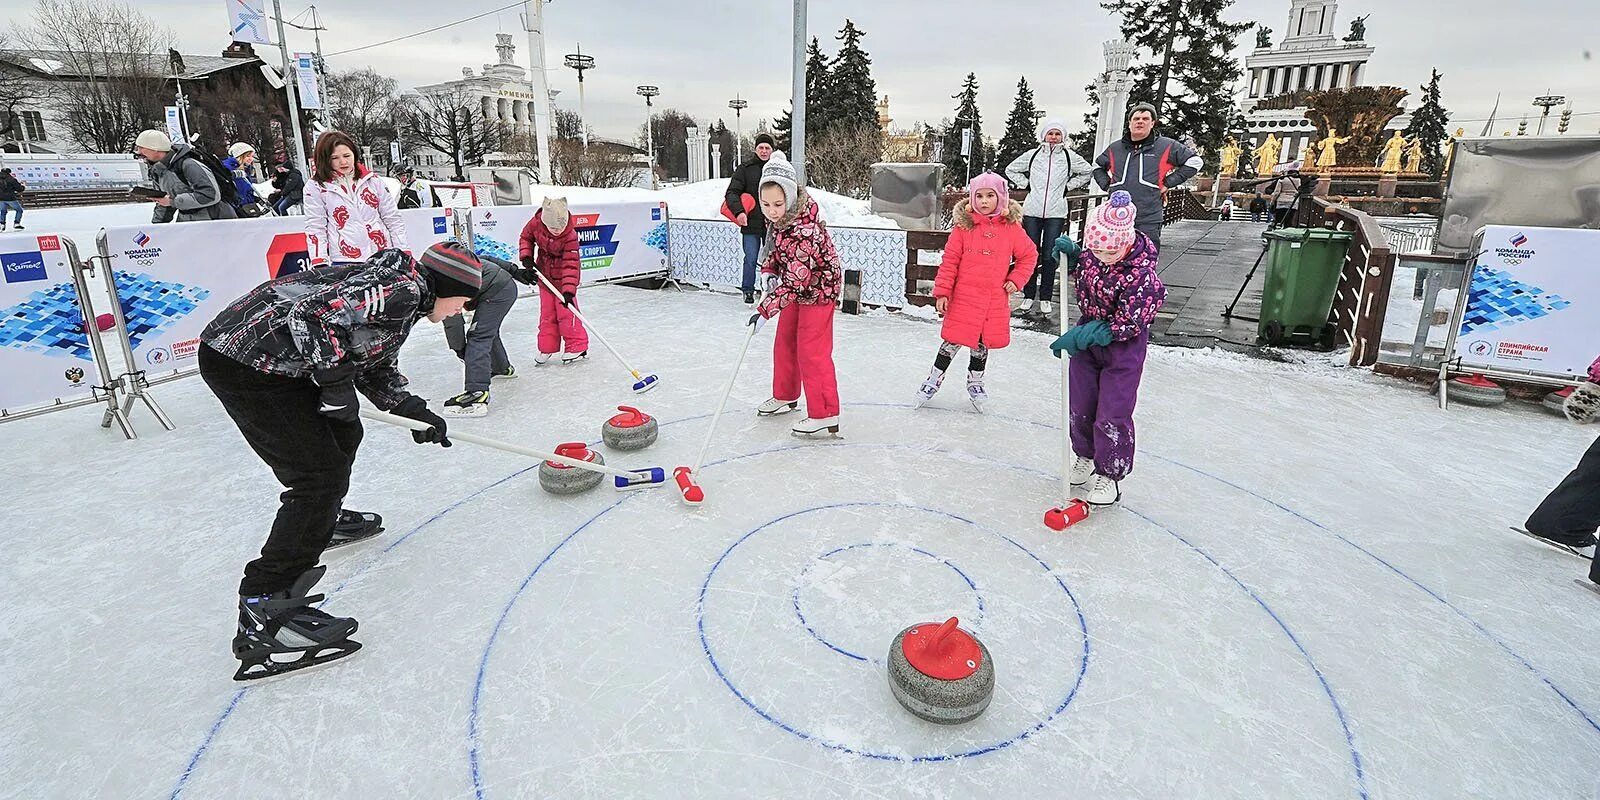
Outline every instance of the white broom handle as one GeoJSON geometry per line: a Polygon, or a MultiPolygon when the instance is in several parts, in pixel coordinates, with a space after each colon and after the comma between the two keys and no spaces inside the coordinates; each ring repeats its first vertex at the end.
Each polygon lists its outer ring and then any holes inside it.
{"type": "Polygon", "coordinates": [[[701,467],[711,444],[718,421],[724,410],[749,347],[757,331],[755,327],[751,325],[751,329],[744,342],[714,414],[698,455],[690,472],[697,473],[701,467]]]}
{"type": "MultiPolygon", "coordinates": [[[[574,305],[570,305],[566,308],[576,316],[584,325],[587,331],[593,335],[636,379],[642,379],[641,374],[628,363],[623,357],[587,319],[574,305]]],[[[559,300],[562,294],[536,267],[533,272],[546,289],[552,292],[559,300]]]]}
{"type": "MultiPolygon", "coordinates": [[[[585,461],[499,441],[467,433],[451,430],[447,432],[447,439],[463,441],[481,446],[586,470],[636,480],[640,474],[585,461]]],[[[359,411],[362,417],[415,431],[425,431],[431,428],[430,424],[365,407],[359,411]]]]}

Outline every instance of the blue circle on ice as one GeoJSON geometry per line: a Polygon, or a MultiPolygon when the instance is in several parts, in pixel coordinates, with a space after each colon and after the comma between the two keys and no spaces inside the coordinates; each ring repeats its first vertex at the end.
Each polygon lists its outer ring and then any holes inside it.
{"type": "Polygon", "coordinates": [[[720,680],[745,705],[761,717],[787,733],[830,749],[878,760],[904,762],[942,762],[981,756],[1001,750],[1023,741],[1042,730],[1063,713],[1073,701],[1082,685],[1089,664],[1090,642],[1082,607],[1070,589],[1039,556],[1017,541],[968,518],[937,509],[909,504],[888,502],[847,502],[817,506],[793,512],[768,521],[744,534],[723,552],[708,572],[702,584],[696,607],[697,629],[704,653],[720,680]],[[802,728],[787,721],[771,710],[758,703],[734,681],[718,658],[707,634],[705,606],[707,595],[719,570],[735,550],[758,534],[779,524],[804,515],[845,508],[875,508],[898,509],[937,516],[973,527],[1014,547],[1036,564],[1046,578],[1057,585],[1071,605],[1082,643],[1078,669],[1064,697],[1045,717],[1034,724],[1006,738],[955,752],[916,754],[911,755],[885,752],[854,746],[802,728]]]}
{"type": "Polygon", "coordinates": [[[965,585],[975,602],[976,613],[971,615],[960,615],[963,628],[977,632],[982,624],[985,613],[985,601],[974,580],[958,566],[947,559],[916,546],[890,542],[866,542],[836,548],[818,556],[802,570],[791,593],[791,602],[798,621],[810,636],[831,650],[856,661],[875,664],[883,664],[882,658],[861,655],[853,649],[847,649],[819,631],[805,613],[801,597],[801,589],[808,585],[807,578],[819,564],[833,560],[835,556],[875,548],[903,550],[926,558],[947,568],[965,585]]]}

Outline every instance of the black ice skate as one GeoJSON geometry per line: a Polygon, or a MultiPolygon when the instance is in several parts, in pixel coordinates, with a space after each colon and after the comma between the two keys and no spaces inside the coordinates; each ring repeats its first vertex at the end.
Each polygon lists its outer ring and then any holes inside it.
{"type": "Polygon", "coordinates": [[[359,542],[377,535],[383,531],[382,516],[375,513],[341,510],[330,540],[325,550],[330,550],[359,542]]]}
{"type": "Polygon", "coordinates": [[[324,599],[324,595],[305,594],[325,573],[326,567],[317,566],[303,574],[290,589],[272,594],[240,598],[238,631],[233,642],[233,653],[241,663],[234,677],[236,681],[257,680],[324,664],[355,653],[362,645],[347,638],[357,630],[357,620],[332,616],[310,606],[324,599]]]}
{"type": "Polygon", "coordinates": [[[1546,537],[1522,528],[1513,526],[1511,529],[1536,541],[1567,553],[1589,560],[1593,560],[1593,555],[1583,552],[1584,549],[1595,548],[1596,540],[1592,534],[1576,540],[1567,541],[1546,537]]]}

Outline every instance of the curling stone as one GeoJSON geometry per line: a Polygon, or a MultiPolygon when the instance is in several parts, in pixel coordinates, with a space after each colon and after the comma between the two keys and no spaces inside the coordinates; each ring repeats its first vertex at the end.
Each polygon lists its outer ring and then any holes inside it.
{"type": "MultiPolygon", "coordinates": [[[[539,481],[542,489],[552,494],[563,495],[577,494],[596,488],[604,479],[604,473],[546,461],[539,466],[539,481]]],[[[604,460],[600,453],[588,449],[584,442],[560,444],[555,449],[556,455],[603,465],[604,460]]]]}
{"type": "Polygon", "coordinates": [[[602,439],[607,446],[620,451],[635,451],[647,448],[657,441],[659,426],[656,420],[635,408],[619,405],[618,410],[624,413],[612,417],[602,426],[602,439]]]}
{"type": "Polygon", "coordinates": [[[1447,395],[1450,400],[1468,405],[1488,407],[1500,405],[1506,401],[1507,397],[1506,391],[1496,383],[1478,375],[1469,375],[1449,380],[1447,387],[1447,395]]]}
{"type": "Polygon", "coordinates": [[[909,627],[896,636],[890,648],[888,662],[888,679],[896,700],[916,717],[938,724],[958,724],[970,721],[982,714],[991,701],[994,685],[994,669],[991,657],[985,646],[970,633],[958,628],[958,619],[953,617],[942,624],[928,622],[909,627]]]}
{"type": "Polygon", "coordinates": [[[1544,408],[1558,416],[1565,417],[1564,405],[1567,398],[1575,391],[1575,387],[1566,387],[1547,394],[1543,399],[1542,404],[1544,408]]]}

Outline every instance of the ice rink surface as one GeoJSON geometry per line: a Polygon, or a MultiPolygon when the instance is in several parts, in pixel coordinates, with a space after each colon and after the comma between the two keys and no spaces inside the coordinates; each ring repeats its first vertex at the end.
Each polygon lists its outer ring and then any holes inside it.
{"type": "MultiPolygon", "coordinates": [[[[238,573],[263,542],[279,489],[197,378],[155,389],[179,429],[168,434],[137,411],[141,440],[125,443],[86,408],[0,426],[6,476],[0,528],[0,794],[19,797],[833,798],[1592,798],[1600,766],[1600,598],[1574,585],[1588,564],[1508,532],[1576,461],[1593,434],[1528,406],[1440,411],[1420,389],[1323,364],[1278,364],[1208,351],[1152,350],[1141,395],[1138,461],[1121,506],[1058,535],[1039,522],[1060,499],[1059,367],[1041,335],[1023,332],[989,361],[989,413],[975,415],[963,396],[963,354],[931,408],[910,407],[939,340],[936,325],[879,312],[836,322],[844,439],[807,443],[788,434],[795,416],[757,420],[751,409],[769,396],[771,327],[757,336],[702,474],[706,504],[685,508],[673,488],[559,498],[544,494],[527,459],[470,446],[418,447],[403,432],[369,422],[347,507],[383,513],[386,534],[327,556],[327,610],[359,619],[362,652],[331,666],[257,685],[234,684],[230,650],[238,573]],[[957,614],[994,654],[998,680],[992,707],[973,724],[947,729],[912,718],[890,696],[883,659],[900,628],[957,614]]],[[[663,422],[659,444],[638,454],[605,452],[612,465],[671,467],[692,462],[742,336],[746,307],[725,295],[585,288],[585,310],[637,366],[661,375],[661,389],[635,398],[627,375],[596,345],[587,364],[534,366],[535,300],[523,300],[507,322],[507,343],[522,378],[494,384],[491,416],[456,427],[543,449],[598,436],[617,404],[636,404],[663,422]]],[[[419,324],[401,366],[435,407],[461,389],[461,372],[438,327],[419,324]]]]}

